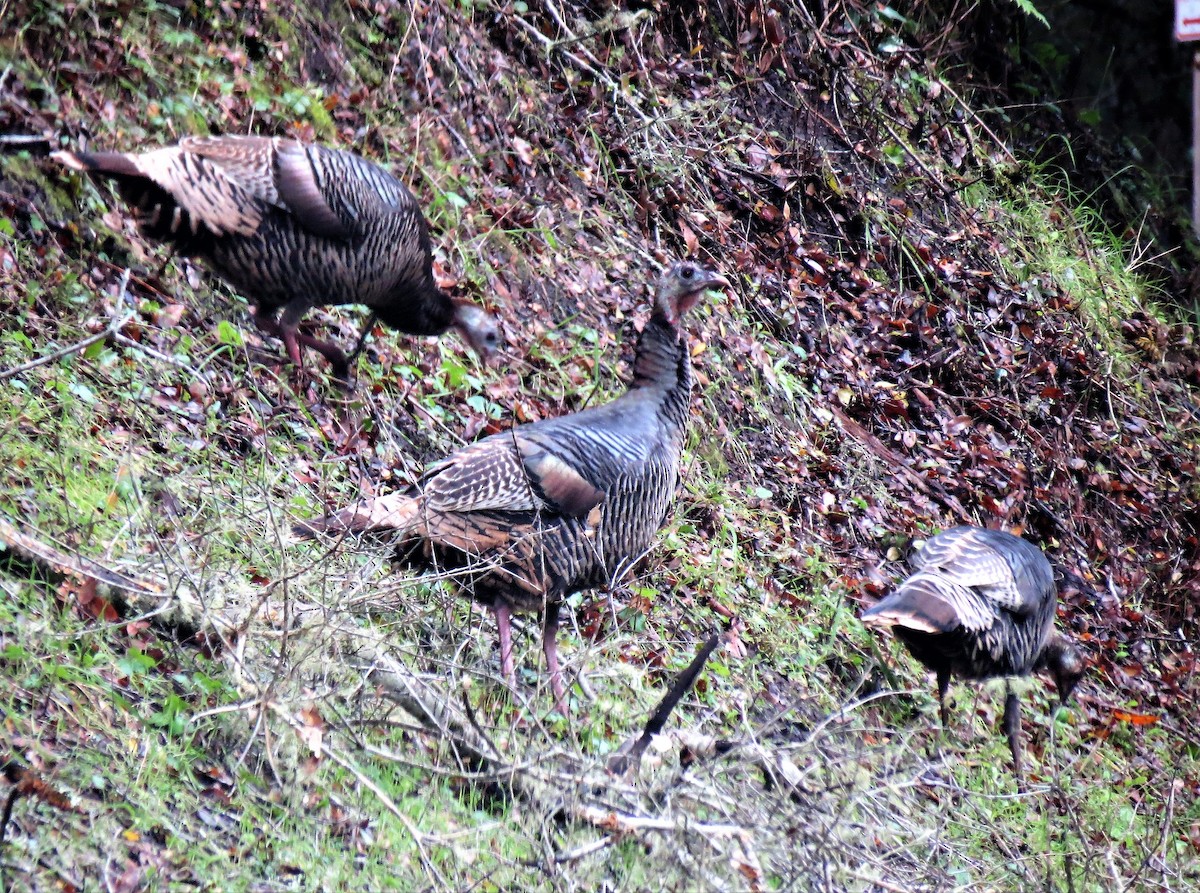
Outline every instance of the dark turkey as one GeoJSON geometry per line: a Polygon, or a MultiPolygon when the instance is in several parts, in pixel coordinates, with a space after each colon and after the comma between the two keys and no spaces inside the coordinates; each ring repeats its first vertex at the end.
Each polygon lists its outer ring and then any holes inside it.
{"type": "Polygon", "coordinates": [[[279,138],[220,136],[185,139],[176,146],[139,153],[57,151],[52,157],[68,167],[114,182],[121,197],[132,206],[140,231],[148,238],[166,241],[183,255],[205,259],[214,271],[256,304],[254,319],[259,328],[282,339],[292,362],[299,366],[301,343],[324,354],[339,377],[347,377],[349,363],[340,348],[297,331],[301,318],[313,306],[359,303],[373,311],[358,347],[377,318],[395,329],[415,335],[438,335],[455,326],[475,349],[486,356],[498,345],[496,322],[477,305],[447,296],[434,282],[429,228],[412,193],[385,169],[350,152],[279,138]]]}
{"type": "MultiPolygon", "coordinates": [[[[1021,676],[1045,669],[1055,677],[1060,703],[1065,703],[1082,674],[1085,663],[1073,645],[1054,631],[1057,595],[1052,567],[1043,553],[1033,544],[1011,533],[964,525],[947,530],[929,539],[923,549],[909,560],[915,572],[892,593],[862,615],[864,624],[891,628],[917,660],[936,673],[943,727],[948,723],[947,694],[951,675],[972,679],[1021,676]]],[[[1005,727],[1013,757],[1016,776],[1021,779],[1020,732],[1020,702],[1006,679],[1005,727]]]]}
{"type": "Polygon", "coordinates": [[[299,534],[354,531],[388,535],[396,544],[400,561],[423,569],[460,572],[461,594],[491,607],[498,621],[502,674],[513,684],[510,612],[544,613],[543,648],[558,709],[567,712],[555,643],[560,603],[570,593],[615,581],[639,560],[664,522],[675,495],[680,457],[688,419],[692,379],[688,343],[679,321],[707,289],[729,287],[725,278],[692,262],[677,262],[662,276],[652,314],[639,337],[630,389],[613,402],[554,419],[524,425],[487,437],[428,467],[419,481],[404,491],[367,500],[296,529],[299,534]]]}

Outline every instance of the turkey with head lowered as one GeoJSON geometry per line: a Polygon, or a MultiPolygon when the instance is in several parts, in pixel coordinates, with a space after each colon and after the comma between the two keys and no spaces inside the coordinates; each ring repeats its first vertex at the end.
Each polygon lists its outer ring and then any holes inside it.
{"type": "Polygon", "coordinates": [[[951,676],[973,679],[1006,677],[1005,727],[1018,780],[1022,779],[1019,699],[1007,679],[1047,669],[1056,681],[1060,704],[1066,702],[1083,673],[1084,661],[1074,645],[1054,630],[1057,596],[1053,569],[1043,552],[1027,540],[1007,532],[963,525],[936,535],[910,560],[915,570],[897,589],[861,615],[863,624],[891,629],[917,660],[936,673],[943,727],[948,723],[947,695],[951,676]]]}
{"type": "Polygon", "coordinates": [[[282,340],[292,362],[300,367],[302,344],[324,355],[338,378],[349,378],[349,361],[339,347],[299,331],[300,320],[311,307],[363,303],[373,312],[352,355],[356,356],[376,318],[394,329],[416,335],[439,335],[455,327],[480,354],[488,357],[499,347],[499,328],[494,318],[475,303],[449,297],[434,281],[429,227],[413,194],[381,166],[350,152],[287,139],[249,136],[186,138],[177,145],[138,153],[62,151],[51,154],[57,162],[101,180],[112,180],[122,198],[130,204],[142,235],[167,243],[184,256],[202,258],[214,272],[255,304],[254,321],[261,330],[282,340]]]}

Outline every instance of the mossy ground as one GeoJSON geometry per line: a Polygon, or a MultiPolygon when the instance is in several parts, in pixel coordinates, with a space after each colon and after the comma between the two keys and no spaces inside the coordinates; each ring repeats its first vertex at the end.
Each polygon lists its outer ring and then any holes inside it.
{"type": "MultiPolygon", "coordinates": [[[[238,618],[197,643],[155,614],[122,613],[94,593],[13,559],[0,576],[0,714],[11,759],[67,798],[23,794],[6,829],[0,863],[7,889],[911,889],[1182,889],[1199,879],[1200,820],[1191,626],[1197,579],[1193,328],[1141,260],[1149,249],[1049,172],[1017,177],[1029,136],[1014,129],[1003,148],[965,87],[902,49],[929,27],[856,4],[819,23],[800,4],[702,5],[663,11],[548,4],[175,5],[140,3],[9,5],[21,27],[0,42],[3,129],[56,133],[64,143],[133,148],[212,130],[319,138],[389,162],[426,203],[446,287],[496,308],[511,340],[504,365],[480,367],[452,336],[433,343],[378,330],[348,394],[318,364],[296,371],[248,323],[247,305],[196,267],[139,241],[114,198],[36,158],[0,158],[0,371],[45,361],[0,379],[0,511],[47,541],[184,592],[203,618],[238,618]],[[696,253],[737,280],[730,299],[704,305],[690,321],[699,380],[678,508],[655,550],[614,591],[576,596],[563,635],[573,717],[552,716],[532,621],[518,629],[519,693],[499,683],[492,621],[435,584],[389,573],[382,556],[292,542],[291,523],[411,478],[423,463],[495,426],[560,414],[617,395],[658,263],[696,253]],[[1094,668],[1071,707],[1052,717],[1053,694],[1040,682],[1024,684],[1030,787],[1018,794],[997,726],[1002,690],[956,686],[952,728],[940,732],[930,682],[911,660],[856,622],[859,606],[899,577],[909,539],[966,520],[1020,527],[1095,588],[1066,595],[1060,625],[1080,638],[1094,668]],[[742,625],[671,724],[741,742],[731,754],[682,767],[670,749],[655,753],[638,782],[648,827],[625,838],[504,795],[505,780],[481,776],[364,680],[383,651],[469,704],[480,729],[513,766],[600,761],[639,727],[706,633],[736,615],[742,625]],[[765,783],[753,747],[788,757],[801,781],[765,783]]],[[[314,323],[345,343],[356,335],[357,310],[314,312],[314,323]]]]}

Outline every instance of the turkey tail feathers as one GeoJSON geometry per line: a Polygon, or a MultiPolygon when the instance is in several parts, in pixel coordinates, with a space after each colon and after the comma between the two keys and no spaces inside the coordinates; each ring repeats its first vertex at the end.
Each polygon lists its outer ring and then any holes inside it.
{"type": "Polygon", "coordinates": [[[919,573],[907,581],[895,592],[861,615],[863,624],[881,627],[901,626],[913,630],[935,634],[952,632],[962,625],[962,618],[954,603],[970,601],[970,592],[931,575],[919,573]]]}
{"type": "Polygon", "coordinates": [[[308,539],[316,538],[324,535],[406,533],[421,522],[421,499],[399,493],[364,501],[320,518],[294,524],[293,531],[297,536],[308,539]]]}
{"type": "Polygon", "coordinates": [[[68,151],[64,150],[51,153],[50,157],[67,168],[82,172],[113,176],[123,176],[140,177],[145,176],[138,166],[127,154],[111,152],[92,153],[68,151]]]}

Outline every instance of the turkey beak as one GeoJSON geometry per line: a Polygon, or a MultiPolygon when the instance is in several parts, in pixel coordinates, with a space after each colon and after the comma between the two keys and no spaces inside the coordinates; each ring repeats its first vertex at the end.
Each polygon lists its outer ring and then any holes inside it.
{"type": "Polygon", "coordinates": [[[499,321],[480,307],[467,301],[455,300],[454,318],[452,324],[459,332],[467,343],[486,365],[490,365],[493,359],[503,342],[499,321]]]}
{"type": "Polygon", "coordinates": [[[681,315],[695,306],[706,291],[720,291],[724,292],[731,287],[729,281],[719,273],[708,271],[705,276],[692,291],[683,296],[679,303],[679,311],[681,315]]]}
{"type": "Polygon", "coordinates": [[[708,281],[704,287],[705,290],[722,291],[726,291],[732,288],[731,284],[722,274],[713,272],[710,276],[708,281]]]}
{"type": "Polygon", "coordinates": [[[709,291],[724,292],[728,297],[728,291],[731,287],[730,282],[722,275],[714,271],[706,271],[703,278],[697,285],[696,289],[692,294],[689,306],[694,305],[702,295],[709,291]]]}

